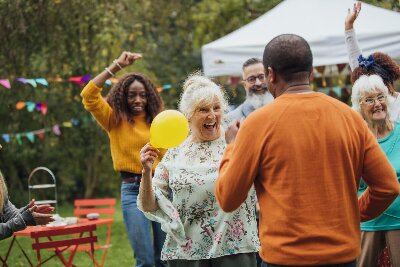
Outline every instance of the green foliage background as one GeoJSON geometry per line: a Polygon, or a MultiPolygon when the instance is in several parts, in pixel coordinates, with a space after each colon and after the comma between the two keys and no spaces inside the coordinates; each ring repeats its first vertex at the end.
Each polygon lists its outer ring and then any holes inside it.
{"type": "MultiPolygon", "coordinates": [[[[72,83],[50,83],[48,88],[40,85],[36,88],[20,83],[13,82],[17,77],[38,78],[81,76],[88,74],[97,74],[124,50],[142,52],[144,59],[126,70],[146,73],[157,85],[172,84],[175,88],[161,93],[167,107],[175,109],[180,92],[180,86],[188,73],[201,68],[201,46],[225,35],[253,20],[278,4],[281,0],[179,0],[120,0],[116,1],[94,0],[0,0],[0,79],[11,79],[12,90],[0,89],[0,134],[32,131],[75,119],[80,121],[80,125],[70,128],[61,128],[62,135],[58,137],[48,132],[42,142],[37,137],[33,144],[24,137],[20,146],[14,138],[7,144],[1,138],[0,167],[6,178],[13,203],[22,205],[28,202],[27,181],[30,172],[37,166],[46,166],[54,172],[57,178],[60,203],[82,197],[119,196],[119,178],[112,168],[108,138],[83,108],[79,94],[82,88],[72,83]],[[15,105],[18,101],[47,102],[49,111],[45,117],[35,111],[30,113],[24,109],[17,112],[15,105]]],[[[366,1],[390,9],[399,10],[399,1],[366,1]]],[[[243,101],[243,91],[227,88],[233,104],[243,101]]],[[[104,94],[111,88],[105,87],[104,94]]]]}

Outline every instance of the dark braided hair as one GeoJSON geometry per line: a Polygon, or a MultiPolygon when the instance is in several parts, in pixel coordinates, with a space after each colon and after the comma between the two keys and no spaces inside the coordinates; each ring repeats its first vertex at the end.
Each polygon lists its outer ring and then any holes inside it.
{"type": "Polygon", "coordinates": [[[137,81],[143,84],[146,92],[147,103],[145,107],[146,119],[147,123],[151,123],[155,116],[164,109],[163,102],[154,84],[145,75],[137,73],[132,73],[126,75],[119,80],[113,87],[110,91],[107,96],[107,101],[113,110],[113,123],[117,126],[125,119],[129,121],[133,121],[133,115],[128,105],[127,98],[128,100],[128,91],[129,87],[133,82],[137,81]]]}
{"type": "Polygon", "coordinates": [[[375,74],[379,76],[383,79],[384,83],[388,88],[391,95],[392,95],[396,92],[394,86],[394,82],[400,78],[400,68],[399,64],[386,54],[379,52],[374,52],[372,56],[374,63],[368,67],[364,67],[360,66],[354,69],[351,75],[351,80],[353,84],[360,76],[365,75],[370,75],[375,74]],[[382,70],[386,75],[381,75],[382,70]],[[376,64],[377,68],[374,67],[374,64],[376,64]]]}

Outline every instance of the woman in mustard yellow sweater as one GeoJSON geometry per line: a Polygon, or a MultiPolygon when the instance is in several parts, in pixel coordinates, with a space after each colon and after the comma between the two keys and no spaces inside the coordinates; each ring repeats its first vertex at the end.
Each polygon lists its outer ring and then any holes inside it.
{"type": "MultiPolygon", "coordinates": [[[[125,67],[130,65],[142,57],[141,54],[124,52],[113,63],[86,85],[81,94],[84,106],[94,117],[98,123],[107,133],[109,137],[114,169],[121,173],[121,202],[124,220],[136,262],[136,267],[167,266],[159,259],[165,236],[158,223],[149,221],[137,207],[136,203],[141,177],[140,149],[150,140],[150,123],[163,108],[163,102],[153,83],[142,74],[132,73],[126,75],[113,87],[107,96],[107,100],[104,100],[101,94],[102,88],[107,80],[125,67]]],[[[159,161],[158,158],[154,167],[159,161]]]]}

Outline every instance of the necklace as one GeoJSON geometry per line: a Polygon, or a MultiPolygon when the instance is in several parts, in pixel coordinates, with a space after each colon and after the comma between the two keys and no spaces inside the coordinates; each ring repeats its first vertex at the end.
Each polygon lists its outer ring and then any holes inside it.
{"type": "Polygon", "coordinates": [[[311,89],[307,88],[309,89],[306,89],[300,90],[296,92],[292,92],[289,90],[288,89],[293,87],[308,86],[309,86],[309,83],[304,83],[302,84],[297,84],[291,85],[286,88],[284,92],[286,93],[290,93],[288,94],[293,93],[293,94],[296,93],[301,93],[310,91],[311,93],[311,89]]]}

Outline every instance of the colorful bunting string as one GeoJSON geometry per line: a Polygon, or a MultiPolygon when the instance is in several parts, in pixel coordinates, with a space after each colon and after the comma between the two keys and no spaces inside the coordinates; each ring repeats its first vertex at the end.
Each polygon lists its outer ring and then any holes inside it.
{"type": "Polygon", "coordinates": [[[23,109],[25,106],[29,112],[33,112],[35,110],[42,113],[42,115],[46,115],[48,108],[47,104],[44,102],[26,102],[20,101],[16,103],[16,109],[19,110],[23,109]]]}
{"type": "MultiPolygon", "coordinates": [[[[56,82],[54,83],[64,82],[65,80],[59,77],[53,78],[32,78],[30,79],[21,77],[15,79],[16,81],[24,84],[28,84],[35,88],[39,85],[38,84],[48,87],[49,86],[49,82],[56,82]]],[[[66,81],[75,83],[76,84],[80,86],[83,86],[92,79],[92,75],[87,75],[83,76],[75,76],[69,77],[66,81]]],[[[11,84],[9,79],[0,79],[0,85],[8,89],[11,89],[11,84]]],[[[159,92],[166,90],[172,89],[173,88],[171,84],[167,84],[162,86],[156,87],[159,92]]],[[[111,86],[113,84],[117,83],[119,79],[115,78],[111,78],[106,81],[106,84],[111,86]]]]}
{"type": "Polygon", "coordinates": [[[33,131],[18,133],[13,134],[9,133],[7,133],[1,134],[1,138],[7,143],[11,142],[12,138],[15,138],[16,142],[20,145],[22,145],[22,138],[25,137],[29,142],[34,143],[37,136],[40,140],[44,140],[45,134],[46,133],[51,131],[54,135],[59,136],[62,134],[61,129],[61,127],[70,128],[74,126],[80,125],[80,121],[75,119],[71,119],[70,121],[66,121],[61,124],[62,125],[57,124],[53,126],[50,128],[45,128],[33,131]]]}

